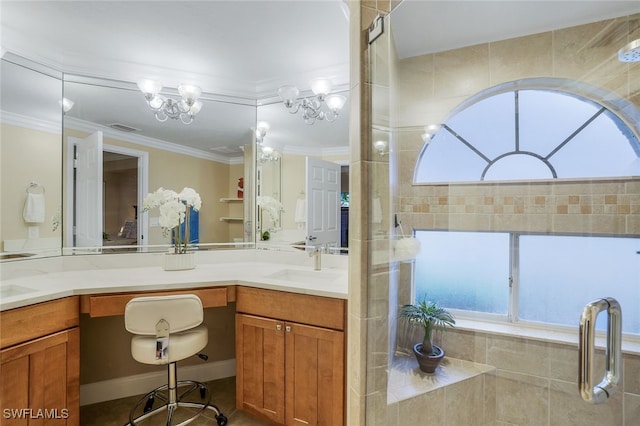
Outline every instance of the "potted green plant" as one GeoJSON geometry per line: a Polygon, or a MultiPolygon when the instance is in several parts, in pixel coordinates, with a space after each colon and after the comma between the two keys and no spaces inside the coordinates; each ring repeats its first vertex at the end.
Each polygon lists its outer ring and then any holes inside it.
{"type": "Polygon", "coordinates": [[[425,294],[422,299],[413,304],[404,305],[401,310],[400,314],[400,318],[423,328],[424,334],[423,341],[414,345],[413,350],[421,370],[428,373],[433,373],[444,356],[444,349],[432,343],[432,337],[435,330],[455,326],[455,320],[452,314],[436,302],[427,299],[425,294]]]}

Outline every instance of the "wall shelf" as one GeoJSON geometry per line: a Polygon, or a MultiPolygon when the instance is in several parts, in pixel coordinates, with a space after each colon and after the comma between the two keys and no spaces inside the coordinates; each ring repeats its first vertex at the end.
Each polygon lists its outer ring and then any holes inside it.
{"type": "Polygon", "coordinates": [[[220,198],[219,202],[241,202],[245,200],[242,198],[220,198]]]}

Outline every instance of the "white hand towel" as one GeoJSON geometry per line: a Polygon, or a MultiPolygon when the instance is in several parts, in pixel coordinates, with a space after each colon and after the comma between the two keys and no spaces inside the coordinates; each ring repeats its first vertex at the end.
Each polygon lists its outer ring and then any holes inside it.
{"type": "Polygon", "coordinates": [[[298,199],[296,202],[296,206],[294,216],[294,220],[300,230],[306,222],[306,199],[298,199]]]}
{"type": "Polygon", "coordinates": [[[382,211],[381,202],[379,197],[377,197],[373,199],[372,212],[372,223],[378,224],[382,222],[382,211]]]}
{"type": "Polygon", "coordinates": [[[45,220],[45,199],[44,194],[36,193],[27,193],[27,195],[23,211],[23,218],[25,222],[30,223],[43,223],[45,220]]]}

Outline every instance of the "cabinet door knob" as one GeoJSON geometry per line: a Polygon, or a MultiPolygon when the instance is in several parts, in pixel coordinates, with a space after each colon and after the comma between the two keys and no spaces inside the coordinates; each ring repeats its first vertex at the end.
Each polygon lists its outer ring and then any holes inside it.
{"type": "Polygon", "coordinates": [[[276,326],[276,330],[279,331],[283,330],[282,329],[282,325],[281,324],[277,324],[276,326]]]}
{"type": "Polygon", "coordinates": [[[286,326],[285,328],[286,332],[291,332],[291,326],[286,326]]]}

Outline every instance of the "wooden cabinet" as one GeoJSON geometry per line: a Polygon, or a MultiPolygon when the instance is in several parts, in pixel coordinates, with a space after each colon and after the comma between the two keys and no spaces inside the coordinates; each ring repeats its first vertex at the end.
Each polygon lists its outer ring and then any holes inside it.
{"type": "Polygon", "coordinates": [[[243,314],[236,314],[236,367],[237,371],[236,404],[238,408],[263,416],[276,423],[284,424],[285,417],[284,397],[285,353],[284,323],[277,320],[243,314]]]}
{"type": "Polygon", "coordinates": [[[316,425],[339,426],[344,424],[345,408],[345,311],[346,305],[344,300],[242,287],[237,287],[236,340],[236,354],[237,376],[236,399],[237,407],[262,416],[276,423],[288,425],[316,425]]]}
{"type": "Polygon", "coordinates": [[[0,424],[5,425],[24,425],[47,424],[75,426],[79,424],[79,305],[77,297],[73,297],[21,308],[0,312],[0,323],[2,327],[2,347],[0,351],[0,369],[2,373],[0,384],[0,405],[3,409],[0,424]]]}

